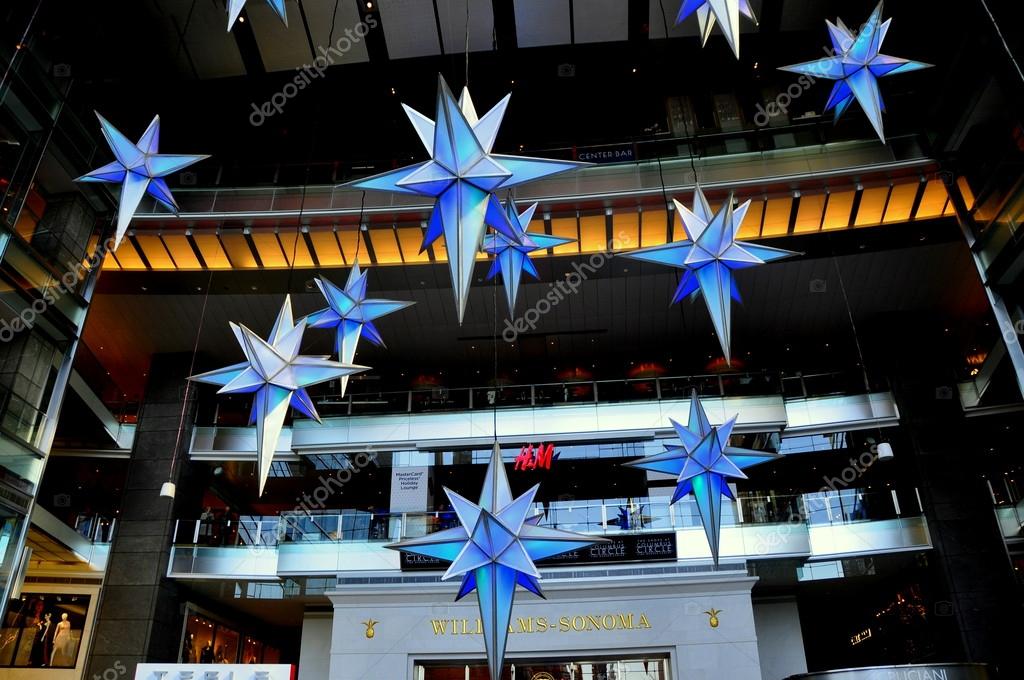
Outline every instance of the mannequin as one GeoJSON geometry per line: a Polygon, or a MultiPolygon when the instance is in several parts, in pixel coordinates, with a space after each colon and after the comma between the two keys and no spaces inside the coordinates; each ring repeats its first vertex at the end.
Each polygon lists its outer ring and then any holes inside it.
{"type": "Polygon", "coordinates": [[[206,664],[214,663],[215,656],[214,651],[212,646],[212,642],[207,642],[200,652],[199,663],[206,664]]]}
{"type": "Polygon", "coordinates": [[[50,656],[51,641],[52,617],[51,613],[47,612],[43,616],[36,624],[37,630],[36,634],[34,638],[30,658],[31,667],[42,667],[46,666],[50,656]]]}
{"type": "Polygon", "coordinates": [[[72,637],[72,633],[71,624],[66,613],[61,613],[61,619],[56,625],[53,641],[53,651],[50,662],[50,666],[57,666],[66,667],[74,665],[75,658],[75,641],[72,637]]]}

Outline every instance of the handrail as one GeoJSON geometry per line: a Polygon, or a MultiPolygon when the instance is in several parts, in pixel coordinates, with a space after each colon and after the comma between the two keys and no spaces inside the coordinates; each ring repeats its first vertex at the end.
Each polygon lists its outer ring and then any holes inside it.
{"type": "MultiPolygon", "coordinates": [[[[219,547],[244,546],[269,546],[293,543],[326,542],[383,542],[421,536],[456,526],[459,520],[451,509],[428,512],[383,512],[348,509],[310,512],[297,510],[269,516],[243,516],[239,519],[177,519],[173,544],[219,547]]],[[[895,490],[870,491],[854,488],[809,493],[777,495],[766,492],[739,492],[736,501],[723,503],[722,526],[777,525],[835,526],[919,516],[922,512],[918,504],[905,501],[916,496],[916,488],[906,491],[903,505],[897,503],[895,490]]],[[[533,512],[544,516],[539,525],[592,534],[659,532],[701,528],[700,514],[694,501],[688,498],[672,506],[667,496],[597,501],[588,500],[534,503],[533,512]]]]}

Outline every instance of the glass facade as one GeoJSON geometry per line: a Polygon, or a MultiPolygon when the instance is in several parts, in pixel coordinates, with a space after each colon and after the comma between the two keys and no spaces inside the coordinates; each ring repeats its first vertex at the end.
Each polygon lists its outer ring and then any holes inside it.
{"type": "MultiPolygon", "coordinates": [[[[672,680],[668,659],[653,657],[640,658],[588,660],[527,660],[517,659],[513,662],[507,662],[501,680],[515,680],[520,677],[529,680],[672,680]]],[[[489,680],[488,667],[475,661],[463,664],[450,662],[438,663],[428,663],[422,662],[415,665],[415,680],[489,680]]]]}

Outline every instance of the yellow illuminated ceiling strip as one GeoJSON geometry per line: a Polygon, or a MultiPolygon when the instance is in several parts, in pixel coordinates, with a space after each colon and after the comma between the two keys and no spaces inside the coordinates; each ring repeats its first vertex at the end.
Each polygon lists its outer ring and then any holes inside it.
{"type": "MultiPolygon", "coordinates": [[[[349,226],[340,230],[312,227],[307,238],[290,230],[279,234],[254,227],[249,237],[260,258],[258,263],[241,229],[225,229],[219,232],[195,232],[190,238],[181,233],[136,233],[135,240],[152,270],[237,269],[288,268],[294,248],[297,268],[351,266],[355,259],[359,232],[349,226]],[[197,259],[188,239],[192,238],[204,261],[197,259]]],[[[892,186],[873,186],[862,190],[857,204],[857,191],[851,186],[833,189],[828,193],[802,193],[793,226],[794,235],[935,218],[952,213],[945,185],[937,178],[922,184],[918,177],[908,177],[892,186]]],[[[553,249],[553,255],[603,252],[610,247],[620,251],[664,243],[670,224],[673,241],[686,237],[674,212],[632,209],[614,212],[610,217],[613,243],[608,243],[607,230],[608,216],[602,213],[549,218],[549,233],[579,240],[553,249]]],[[[370,225],[357,249],[361,265],[411,264],[447,261],[443,238],[421,253],[422,227],[410,226],[399,227],[370,225]]],[[[739,202],[751,197],[751,205],[738,236],[747,241],[788,235],[795,197],[788,194],[742,196],[735,197],[739,202]]],[[[129,238],[114,255],[106,258],[104,267],[131,271],[148,269],[129,238]]],[[[966,182],[959,182],[966,199],[972,206],[975,198],[966,182]]],[[[538,215],[533,228],[539,230],[542,223],[538,215]]],[[[534,257],[546,257],[549,251],[538,251],[534,257]]],[[[711,206],[720,209],[721,200],[711,206]]]]}

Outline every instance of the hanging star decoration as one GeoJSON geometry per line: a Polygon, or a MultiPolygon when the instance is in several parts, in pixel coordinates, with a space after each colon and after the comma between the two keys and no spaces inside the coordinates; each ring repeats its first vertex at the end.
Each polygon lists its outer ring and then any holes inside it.
{"type": "Polygon", "coordinates": [[[739,15],[743,14],[757,24],[757,19],[749,0],[684,0],[681,6],[676,19],[676,26],[696,12],[703,46],[707,41],[716,22],[721,25],[723,34],[737,59],[739,58],[739,44],[740,38],[739,15]]]}
{"type": "Polygon", "coordinates": [[[575,239],[528,232],[527,228],[538,205],[536,202],[520,214],[514,203],[510,197],[506,202],[506,211],[508,219],[516,234],[516,239],[499,232],[493,232],[484,238],[484,250],[495,257],[487,276],[487,280],[493,279],[497,274],[501,273],[510,315],[513,314],[520,282],[524,271],[535,278],[540,278],[537,270],[529,255],[533,252],[573,242],[575,239]]]}
{"type": "Polygon", "coordinates": [[[115,156],[116,160],[76,179],[77,182],[121,183],[122,187],[120,196],[114,250],[118,247],[144,195],[149,195],[159,203],[177,214],[178,206],[164,178],[210,156],[206,155],[158,154],[160,126],[159,116],[155,116],[137,144],[133,143],[97,112],[103,135],[115,156]]]}
{"type": "MultiPolygon", "coordinates": [[[[336,330],[336,351],[342,364],[353,363],[359,340],[363,337],[378,346],[384,346],[384,341],[375,325],[374,320],[410,306],[416,303],[381,299],[367,299],[367,272],[361,270],[357,261],[351,270],[345,288],[340,288],[322,276],[315,279],[316,284],[329,306],[306,317],[309,328],[332,328],[336,330]]],[[[341,395],[345,396],[349,375],[341,376],[341,395]]]]}
{"type": "Polygon", "coordinates": [[[608,539],[538,526],[543,515],[528,516],[540,484],[513,500],[499,445],[494,444],[479,503],[475,504],[445,487],[445,492],[461,523],[459,527],[392,544],[386,547],[452,562],[441,580],[462,576],[457,601],[476,589],[491,680],[500,680],[516,586],[520,586],[543,598],[539,582],[541,578],[534,561],[602,542],[608,539]]]}
{"type": "Polygon", "coordinates": [[[714,563],[718,566],[721,526],[721,502],[723,496],[735,499],[726,479],[731,478],[747,479],[743,469],[781,457],[779,454],[727,446],[737,419],[735,415],[721,426],[712,426],[695,390],[691,396],[689,416],[686,426],[669,419],[682,445],[666,445],[665,451],[625,464],[634,467],[677,476],[677,486],[671,500],[672,505],[688,494],[693,494],[714,563]]]}
{"type": "MultiPolygon", "coordinates": [[[[228,21],[227,30],[230,32],[233,27],[246,3],[247,0],[229,0],[228,5],[228,21]]],[[[285,0],[266,0],[268,5],[272,8],[286,26],[288,26],[287,10],[285,4],[285,0]]]]}
{"type": "Polygon", "coordinates": [[[414,194],[435,199],[421,251],[443,235],[459,322],[463,320],[476,257],[488,225],[513,241],[519,237],[494,192],[505,189],[536,179],[587,165],[583,163],[493,154],[491,151],[511,95],[507,95],[485,115],[479,119],[467,88],[457,102],[444,79],[439,76],[435,122],[403,104],[405,111],[432,160],[385,173],[351,183],[356,188],[414,194]]]}
{"type": "Polygon", "coordinates": [[[698,187],[695,192],[694,209],[690,211],[676,199],[674,203],[684,228],[686,239],[661,245],[639,249],[623,255],[631,258],[685,269],[671,302],[678,302],[688,295],[701,293],[706,303],[726,361],[731,363],[731,300],[741,301],[733,272],[799,254],[791,251],[735,240],[751,203],[750,199],[734,209],[732,193],[718,213],[713,213],[703,191],[698,187]]]}
{"type": "Polygon", "coordinates": [[[255,397],[250,419],[257,426],[257,465],[260,495],[262,495],[289,407],[320,422],[320,418],[305,388],[366,370],[367,367],[333,361],[324,356],[299,355],[306,323],[302,318],[297,324],[293,320],[290,296],[286,297],[267,341],[245,326],[231,322],[230,326],[246,358],[245,362],[190,377],[189,380],[221,386],[218,394],[253,393],[255,397]]]}
{"type": "Polygon", "coordinates": [[[877,78],[929,68],[931,64],[879,54],[892,19],[882,21],[883,3],[880,2],[856,35],[838,18],[836,24],[826,21],[832,44],[832,56],[799,64],[781,67],[780,70],[803,74],[815,78],[824,78],[836,81],[824,110],[834,110],[837,121],[855,99],[859,103],[882,142],[885,142],[882,115],[886,108],[881,96],[877,78]]]}

